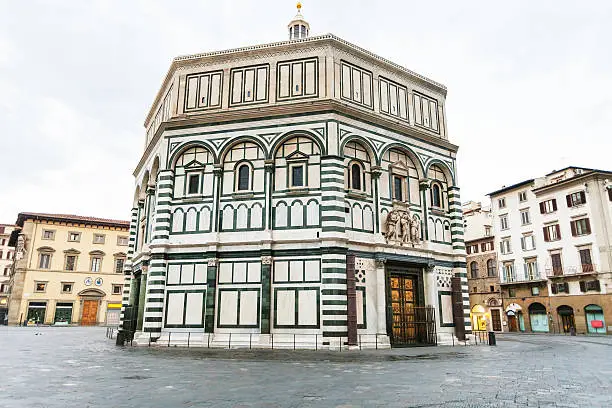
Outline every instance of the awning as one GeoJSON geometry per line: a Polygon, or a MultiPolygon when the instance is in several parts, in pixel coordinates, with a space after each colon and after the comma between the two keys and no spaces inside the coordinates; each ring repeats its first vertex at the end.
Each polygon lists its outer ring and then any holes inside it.
{"type": "Polygon", "coordinates": [[[507,312],[512,312],[516,313],[522,311],[522,307],[519,305],[515,303],[512,303],[508,305],[505,310],[507,312]]]}

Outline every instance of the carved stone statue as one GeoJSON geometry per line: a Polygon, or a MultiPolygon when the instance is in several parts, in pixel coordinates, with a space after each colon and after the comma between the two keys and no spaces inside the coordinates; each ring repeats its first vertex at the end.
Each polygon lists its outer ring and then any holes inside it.
{"type": "Polygon", "coordinates": [[[403,212],[400,217],[401,235],[401,242],[406,243],[410,243],[412,242],[411,237],[411,220],[409,211],[405,212],[403,212]]]}
{"type": "Polygon", "coordinates": [[[15,253],[15,259],[20,261],[23,257],[26,249],[25,246],[26,239],[24,234],[19,234],[17,239],[17,243],[15,253]]]}
{"type": "Polygon", "coordinates": [[[400,245],[407,244],[420,244],[420,222],[417,216],[411,214],[409,208],[404,209],[395,209],[389,212],[385,221],[386,230],[385,237],[388,243],[393,242],[400,245]]]}
{"type": "Polygon", "coordinates": [[[416,214],[412,217],[411,224],[411,232],[410,230],[411,239],[412,243],[420,243],[420,221],[416,215],[416,214]]]}
{"type": "Polygon", "coordinates": [[[392,240],[397,240],[397,225],[400,218],[399,212],[397,210],[393,210],[387,215],[386,222],[386,234],[385,236],[387,241],[392,240]]]}

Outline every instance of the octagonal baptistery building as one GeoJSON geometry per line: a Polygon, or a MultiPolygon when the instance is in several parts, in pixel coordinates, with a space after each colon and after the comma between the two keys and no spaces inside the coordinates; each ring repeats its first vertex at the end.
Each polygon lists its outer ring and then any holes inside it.
{"type": "Polygon", "coordinates": [[[290,25],[290,41],[179,57],[174,59],[147,117],[145,150],[134,173],[136,182],[123,303],[122,332],[139,344],[266,347],[337,348],[353,345],[381,348],[412,344],[437,344],[470,330],[469,306],[456,160],[457,147],[447,140],[444,86],[330,34],[312,37],[298,23],[290,25]]]}

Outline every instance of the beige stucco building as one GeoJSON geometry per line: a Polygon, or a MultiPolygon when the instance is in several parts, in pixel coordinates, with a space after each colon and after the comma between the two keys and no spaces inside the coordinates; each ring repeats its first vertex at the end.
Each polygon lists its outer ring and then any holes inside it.
{"type": "Polygon", "coordinates": [[[128,243],[128,222],[70,215],[29,213],[20,213],[16,222],[17,227],[11,236],[9,244],[15,246],[15,259],[9,282],[9,325],[17,325],[27,321],[31,324],[80,324],[85,325],[118,324],[123,286],[123,269],[128,243]]]}

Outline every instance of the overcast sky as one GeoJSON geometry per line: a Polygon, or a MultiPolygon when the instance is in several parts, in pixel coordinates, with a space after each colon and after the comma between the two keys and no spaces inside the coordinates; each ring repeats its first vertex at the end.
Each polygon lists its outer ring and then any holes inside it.
{"type": "MultiPolygon", "coordinates": [[[[145,115],[174,56],[287,39],[286,25],[295,14],[295,1],[125,0],[20,1],[0,0],[0,149],[4,171],[0,173],[0,222],[14,222],[19,211],[70,213],[128,220],[134,190],[132,172],[143,151],[145,115]]],[[[311,25],[311,35],[332,33],[448,86],[447,112],[450,141],[460,146],[458,166],[462,200],[481,200],[489,191],[569,165],[612,169],[612,1],[570,1],[550,0],[501,2],[481,1],[357,1],[303,0],[303,14],[311,25]]]]}

